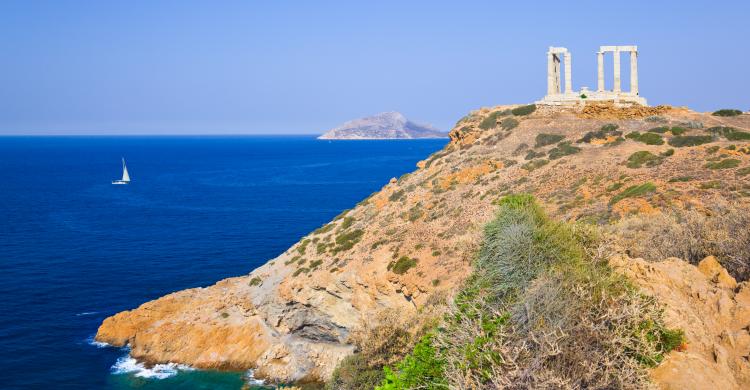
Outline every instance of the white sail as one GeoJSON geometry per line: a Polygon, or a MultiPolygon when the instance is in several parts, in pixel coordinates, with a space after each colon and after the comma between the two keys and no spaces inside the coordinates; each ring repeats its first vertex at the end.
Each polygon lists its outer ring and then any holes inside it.
{"type": "Polygon", "coordinates": [[[123,168],[122,181],[125,182],[129,182],[130,180],[129,174],[126,166],[124,158],[122,160],[123,168]]]}

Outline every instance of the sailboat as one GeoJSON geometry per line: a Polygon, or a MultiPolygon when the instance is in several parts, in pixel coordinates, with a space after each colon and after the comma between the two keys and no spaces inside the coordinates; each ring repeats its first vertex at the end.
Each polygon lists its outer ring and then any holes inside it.
{"type": "Polygon", "coordinates": [[[129,184],[130,183],[130,179],[128,171],[125,162],[124,158],[122,158],[122,169],[123,167],[122,179],[118,180],[114,180],[113,179],[112,184],[119,185],[129,184]]]}

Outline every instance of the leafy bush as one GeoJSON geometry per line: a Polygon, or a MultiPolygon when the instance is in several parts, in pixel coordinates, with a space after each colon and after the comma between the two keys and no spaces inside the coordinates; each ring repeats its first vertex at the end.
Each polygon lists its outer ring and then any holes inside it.
{"type": "Polygon", "coordinates": [[[511,130],[516,127],[517,127],[519,123],[518,120],[508,117],[510,118],[505,118],[500,121],[500,126],[505,130],[511,130]]]}
{"type": "Polygon", "coordinates": [[[554,134],[541,133],[536,136],[535,142],[535,147],[540,147],[550,145],[562,141],[565,137],[564,135],[554,134]]]}
{"type": "Polygon", "coordinates": [[[713,137],[709,135],[703,136],[676,136],[670,139],[668,142],[669,145],[675,147],[687,147],[696,146],[708,143],[713,142],[713,137]]]}
{"type": "Polygon", "coordinates": [[[583,137],[576,141],[578,143],[589,143],[595,139],[605,139],[610,136],[618,136],[622,135],[622,131],[618,131],[619,126],[616,124],[605,124],[597,131],[593,132],[591,131],[586,133],[583,137]]]}
{"type": "Polygon", "coordinates": [[[538,157],[542,157],[546,156],[546,153],[542,151],[540,151],[538,152],[534,150],[531,150],[526,154],[525,159],[526,160],[531,160],[538,157]]]}
{"type": "Polygon", "coordinates": [[[302,273],[308,273],[309,271],[309,269],[305,267],[301,267],[296,270],[295,271],[292,276],[295,277],[301,274],[302,273]]]}
{"type": "Polygon", "coordinates": [[[528,162],[522,165],[521,168],[530,172],[539,168],[549,163],[549,160],[543,159],[537,159],[528,162]]]}
{"type": "Polygon", "coordinates": [[[570,141],[566,141],[560,143],[554,148],[549,151],[549,158],[552,160],[558,159],[565,156],[575,154],[581,151],[579,147],[572,146],[570,141]]]}
{"type": "Polygon", "coordinates": [[[678,177],[670,178],[668,182],[672,183],[677,182],[685,182],[692,181],[693,179],[692,177],[688,176],[682,176],[678,177]]]}
{"type": "Polygon", "coordinates": [[[675,150],[670,148],[670,149],[667,150],[661,153],[660,152],[660,156],[665,157],[669,157],[675,154],[675,150]]]}
{"type": "Polygon", "coordinates": [[[416,258],[411,258],[407,256],[401,256],[398,260],[389,264],[389,269],[393,272],[399,275],[403,275],[410,269],[416,266],[418,261],[416,258]]]}
{"type": "Polygon", "coordinates": [[[651,182],[647,182],[639,185],[630,186],[620,193],[612,198],[609,203],[613,205],[624,199],[634,197],[638,197],[655,192],[657,187],[651,182]]]}
{"type": "Polygon", "coordinates": [[[516,116],[523,116],[528,115],[532,113],[536,110],[536,105],[534,104],[530,104],[532,105],[528,105],[517,107],[511,110],[511,113],[516,116]]]}
{"type": "Polygon", "coordinates": [[[652,167],[660,164],[663,162],[663,158],[655,155],[647,151],[638,151],[629,156],[626,165],[629,168],[640,168],[644,165],[648,167],[652,167]]]}
{"type": "Polygon", "coordinates": [[[710,169],[724,169],[735,168],[739,166],[742,160],[734,159],[725,159],[720,161],[707,163],[704,167],[710,169]]]}
{"type": "Polygon", "coordinates": [[[324,225],[315,230],[312,234],[315,235],[327,233],[335,227],[335,224],[330,223],[325,225],[324,225]]]}
{"type": "Polygon", "coordinates": [[[687,130],[685,127],[675,126],[671,128],[670,127],[670,131],[673,135],[678,136],[676,135],[681,135],[687,131],[687,130]]]}
{"type": "Polygon", "coordinates": [[[262,284],[262,279],[259,277],[254,277],[250,280],[249,285],[250,286],[256,286],[262,284]]]}
{"type": "Polygon", "coordinates": [[[644,143],[648,145],[661,145],[665,143],[661,135],[654,133],[649,132],[645,133],[640,133],[636,131],[625,136],[625,138],[632,139],[644,143]]]}
{"type": "Polygon", "coordinates": [[[332,253],[335,254],[339,252],[348,250],[352,248],[361,238],[364,233],[364,231],[360,229],[355,229],[355,230],[348,232],[342,234],[336,237],[335,242],[338,245],[332,249],[332,253]]]}
{"type": "Polygon", "coordinates": [[[480,122],[479,127],[480,129],[487,130],[497,127],[498,118],[503,116],[508,115],[506,111],[495,111],[491,113],[480,122]]]}
{"type": "Polygon", "coordinates": [[[432,336],[428,334],[423,337],[415,346],[411,354],[408,355],[392,369],[388,367],[384,368],[385,377],[381,385],[376,387],[375,390],[443,389],[447,389],[447,382],[444,376],[444,361],[440,358],[438,353],[432,344],[432,336]]]}
{"type": "Polygon", "coordinates": [[[341,230],[345,230],[349,228],[356,220],[354,217],[345,217],[340,226],[340,227],[341,230]]]}
{"type": "Polygon", "coordinates": [[[669,131],[671,129],[667,126],[659,126],[661,127],[652,128],[646,131],[654,133],[663,134],[669,131]]]}
{"type": "Polygon", "coordinates": [[[735,109],[721,109],[712,113],[712,115],[717,116],[729,117],[732,116],[737,116],[742,114],[742,111],[735,109]]]}
{"type": "Polygon", "coordinates": [[[706,130],[711,133],[722,136],[728,140],[733,141],[746,140],[750,140],[750,133],[741,131],[732,127],[719,126],[715,127],[712,127],[706,130]]]}

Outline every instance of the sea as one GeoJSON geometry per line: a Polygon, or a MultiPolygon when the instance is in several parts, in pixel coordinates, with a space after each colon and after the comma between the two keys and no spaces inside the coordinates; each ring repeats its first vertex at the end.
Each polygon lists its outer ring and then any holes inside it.
{"type": "Polygon", "coordinates": [[[252,389],[265,387],[252,377],[252,372],[204,371],[173,363],[148,367],[128,357],[128,350],[94,343],[93,337],[103,318],[175,291],[212,284],[224,278],[245,274],[278,255],[305,235],[385,185],[389,179],[414,170],[416,163],[443,147],[448,140],[348,141],[322,141],[310,136],[116,136],[0,137],[0,389],[252,389]],[[132,182],[126,186],[110,184],[122,175],[121,158],[125,158],[132,182]]]}

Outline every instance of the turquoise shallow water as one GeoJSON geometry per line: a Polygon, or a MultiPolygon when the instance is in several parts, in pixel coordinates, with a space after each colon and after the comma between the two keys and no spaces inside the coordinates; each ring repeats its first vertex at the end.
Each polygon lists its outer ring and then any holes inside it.
{"type": "Polygon", "coordinates": [[[444,146],[445,140],[401,141],[318,141],[311,137],[0,137],[0,323],[0,381],[2,389],[33,388],[78,389],[238,389],[248,385],[245,373],[219,373],[164,367],[162,371],[144,370],[126,359],[127,350],[93,346],[90,340],[105,317],[180,289],[209,285],[223,278],[244,274],[282,252],[303,236],[383,186],[389,179],[413,170],[416,162],[444,146]],[[120,177],[120,157],[125,156],[133,182],[126,186],[111,186],[110,181],[120,177]]]}

